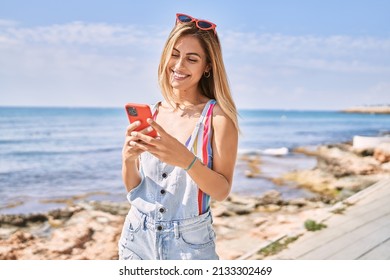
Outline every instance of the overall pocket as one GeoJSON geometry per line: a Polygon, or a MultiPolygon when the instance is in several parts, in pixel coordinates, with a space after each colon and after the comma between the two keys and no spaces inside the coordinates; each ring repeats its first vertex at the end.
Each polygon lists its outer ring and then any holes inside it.
{"type": "Polygon", "coordinates": [[[137,254],[128,248],[124,245],[120,243],[119,244],[119,260],[142,260],[137,254]]]}
{"type": "Polygon", "coordinates": [[[140,229],[141,225],[141,218],[137,215],[131,210],[126,217],[125,222],[123,228],[123,230],[125,230],[129,232],[136,232],[140,229]]]}
{"type": "MultiPolygon", "coordinates": [[[[121,244],[122,245],[126,247],[129,240],[131,241],[132,237],[133,239],[133,234],[139,231],[141,227],[141,218],[137,215],[131,210],[126,217],[122,230],[120,239],[119,240],[119,248],[121,244]]],[[[119,250],[121,249],[120,247],[119,250]]]]}
{"type": "Polygon", "coordinates": [[[130,249],[133,245],[131,244],[134,238],[134,234],[138,232],[141,229],[142,219],[139,215],[135,214],[133,210],[131,210],[126,217],[118,244],[118,252],[120,260],[128,260],[132,259],[137,260],[142,259],[130,249]]]}
{"type": "Polygon", "coordinates": [[[196,227],[190,229],[186,229],[186,230],[180,233],[181,239],[185,244],[192,248],[198,249],[214,245],[215,237],[216,236],[211,224],[207,222],[196,226],[196,227]]]}

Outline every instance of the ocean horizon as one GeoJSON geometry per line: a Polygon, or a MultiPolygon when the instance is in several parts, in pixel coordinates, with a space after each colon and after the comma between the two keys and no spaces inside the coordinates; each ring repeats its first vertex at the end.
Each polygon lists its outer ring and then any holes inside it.
{"type": "MultiPolygon", "coordinates": [[[[0,213],[29,213],[61,207],[67,199],[80,199],[122,201],[126,200],[125,190],[121,180],[121,150],[128,121],[123,108],[80,107],[37,107],[8,106],[0,108],[0,213]]],[[[242,132],[239,142],[239,154],[232,192],[249,195],[258,195],[275,188],[288,198],[302,195],[302,190],[287,186],[275,186],[269,180],[246,178],[244,173],[246,168],[245,163],[239,158],[243,155],[261,154],[266,150],[283,148],[288,152],[283,156],[262,155],[267,175],[276,176],[290,169],[309,168],[315,164],[312,159],[300,154],[291,153],[294,148],[302,146],[315,146],[350,141],[356,135],[374,136],[388,134],[390,129],[390,115],[362,114],[323,110],[282,110],[260,109],[241,109],[239,121],[242,132]]]]}

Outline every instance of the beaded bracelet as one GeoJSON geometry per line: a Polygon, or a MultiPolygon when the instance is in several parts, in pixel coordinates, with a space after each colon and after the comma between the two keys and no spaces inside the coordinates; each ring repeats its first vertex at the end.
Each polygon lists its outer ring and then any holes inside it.
{"type": "Polygon", "coordinates": [[[190,170],[193,166],[197,159],[196,155],[194,158],[187,168],[183,169],[186,171],[190,170]]]}

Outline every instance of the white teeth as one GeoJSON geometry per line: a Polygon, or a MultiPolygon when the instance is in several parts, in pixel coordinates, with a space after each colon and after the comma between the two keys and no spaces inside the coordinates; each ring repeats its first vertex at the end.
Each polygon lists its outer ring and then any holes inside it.
{"type": "Polygon", "coordinates": [[[182,74],[175,72],[174,71],[174,76],[178,78],[185,78],[187,75],[182,74]]]}

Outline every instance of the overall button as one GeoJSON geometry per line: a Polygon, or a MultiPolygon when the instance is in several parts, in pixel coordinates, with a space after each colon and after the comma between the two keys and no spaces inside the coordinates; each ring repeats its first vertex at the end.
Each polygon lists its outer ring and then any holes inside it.
{"type": "Polygon", "coordinates": [[[160,224],[159,226],[158,224],[157,229],[159,231],[163,230],[163,228],[160,224]]]}
{"type": "Polygon", "coordinates": [[[166,211],[166,209],[162,207],[162,208],[159,209],[160,214],[161,213],[165,213],[166,211]]]}
{"type": "Polygon", "coordinates": [[[163,174],[162,172],[162,176],[165,180],[168,176],[168,174],[164,172],[163,174]]]}
{"type": "Polygon", "coordinates": [[[160,192],[163,196],[166,192],[164,189],[161,189],[160,192]]]}

